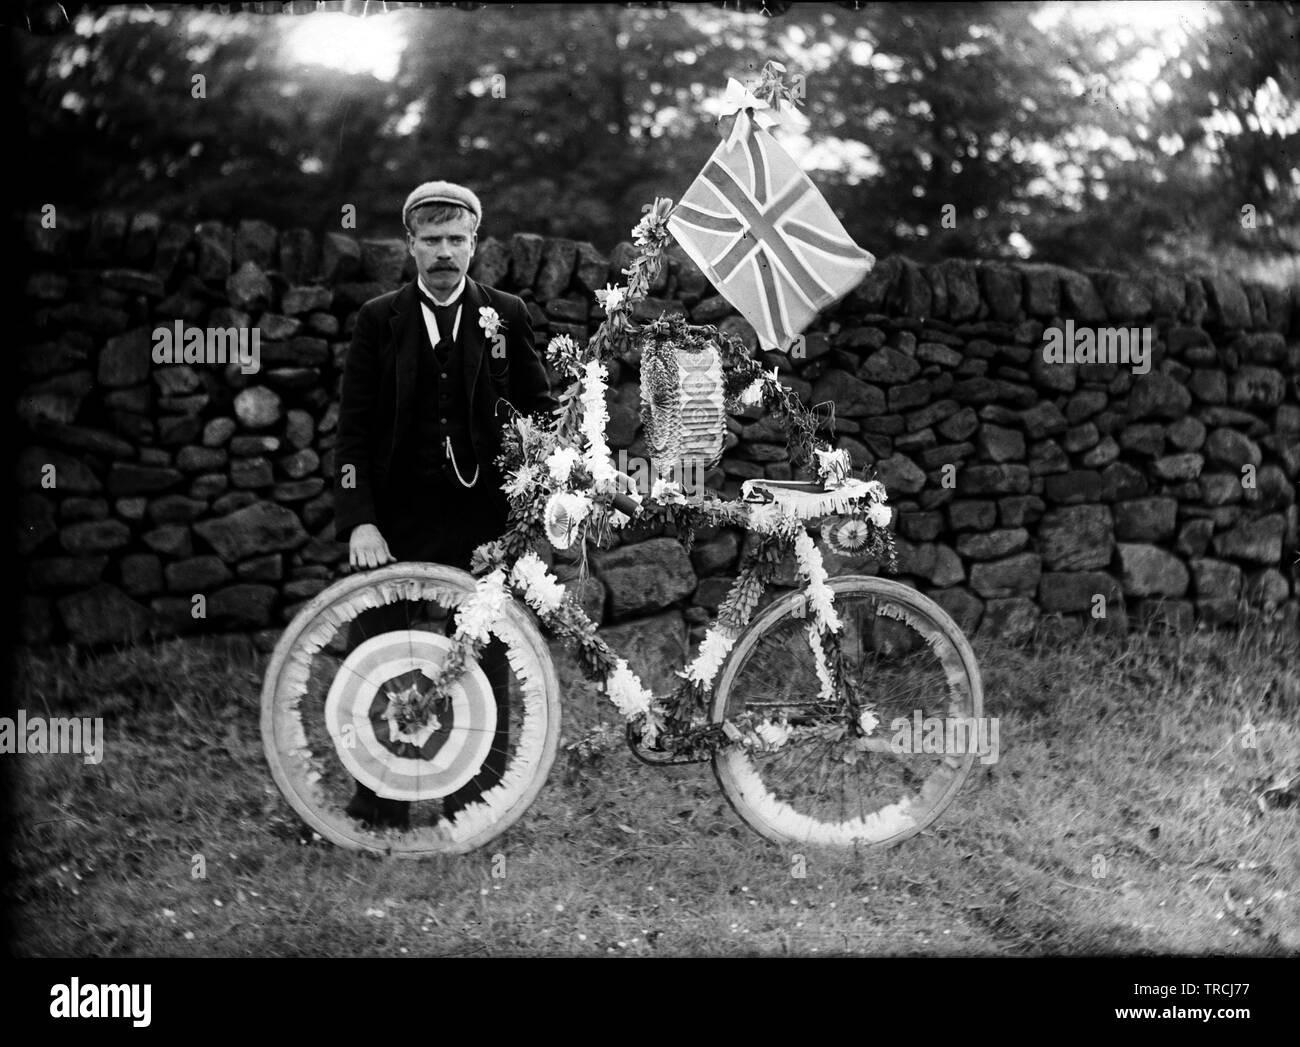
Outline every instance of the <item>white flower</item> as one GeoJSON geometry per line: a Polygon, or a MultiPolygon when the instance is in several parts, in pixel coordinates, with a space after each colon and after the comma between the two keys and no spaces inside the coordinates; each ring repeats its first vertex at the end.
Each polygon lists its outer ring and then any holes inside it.
{"type": "Polygon", "coordinates": [[[527,491],[537,482],[536,467],[531,464],[526,464],[514,471],[502,488],[507,497],[513,499],[527,491]]]}
{"type": "Polygon", "coordinates": [[[577,351],[577,345],[569,334],[561,334],[552,338],[547,347],[547,353],[553,359],[558,359],[564,355],[573,353],[577,351]]]}
{"type": "Polygon", "coordinates": [[[548,457],[545,463],[552,479],[560,485],[567,483],[573,467],[582,459],[579,452],[573,448],[567,447],[557,447],[548,457]]]}
{"type": "Polygon", "coordinates": [[[755,505],[750,509],[747,522],[748,529],[757,533],[770,534],[778,532],[785,523],[786,515],[780,504],[774,501],[770,503],[755,505]]]}
{"type": "Polygon", "coordinates": [[[742,405],[750,406],[760,403],[765,389],[769,383],[779,386],[779,367],[774,366],[770,373],[761,371],[759,376],[749,383],[740,394],[740,401],[742,405]]]}
{"type": "Polygon", "coordinates": [[[654,213],[647,213],[638,222],[632,231],[633,240],[635,245],[641,247],[648,246],[651,241],[653,231],[657,223],[654,213]]]}
{"type": "Polygon", "coordinates": [[[850,476],[852,471],[852,462],[847,450],[841,449],[819,449],[814,452],[818,460],[817,471],[825,487],[829,490],[842,485],[850,476]]]}
{"type": "Polygon", "coordinates": [[[606,312],[607,316],[611,316],[624,305],[626,294],[626,287],[607,285],[605,289],[595,291],[595,296],[606,312]]]}
{"type": "Polygon", "coordinates": [[[834,686],[826,664],[824,651],[821,644],[816,621],[809,623],[807,634],[810,648],[814,656],[814,667],[820,682],[819,698],[824,701],[831,701],[834,696],[834,686]]]}
{"type": "Polygon", "coordinates": [[[585,364],[581,395],[583,411],[580,429],[589,444],[582,458],[593,478],[593,484],[597,491],[608,489],[616,484],[618,474],[611,461],[612,456],[605,440],[605,430],[608,420],[608,413],[605,397],[607,374],[604,364],[593,360],[585,364]]]}
{"type": "Polygon", "coordinates": [[[702,684],[706,687],[710,685],[717,674],[724,660],[734,644],[734,638],[714,625],[707,631],[703,640],[696,658],[685,671],[684,675],[688,680],[702,684]]]}
{"type": "Polygon", "coordinates": [[[457,625],[455,636],[457,640],[468,639],[485,644],[489,638],[490,626],[500,618],[505,603],[509,598],[505,588],[505,569],[497,568],[476,583],[475,591],[461,605],[456,615],[457,625]]]}
{"type": "Polygon", "coordinates": [[[813,608],[816,621],[820,628],[838,632],[840,623],[832,605],[833,595],[830,589],[824,584],[809,586],[809,601],[813,608]]]}
{"type": "Polygon", "coordinates": [[[681,484],[674,480],[661,477],[654,481],[650,496],[652,500],[667,504],[686,504],[686,499],[684,490],[681,484]]]}
{"type": "Polygon", "coordinates": [[[479,311],[479,325],[484,331],[487,338],[493,338],[504,325],[504,323],[494,308],[489,306],[482,306],[479,311]]]}
{"type": "Polygon", "coordinates": [[[544,516],[547,535],[552,544],[559,549],[568,549],[577,537],[580,526],[590,511],[592,503],[590,499],[578,493],[556,492],[548,500],[544,516]]]}
{"type": "Polygon", "coordinates": [[[883,528],[888,525],[892,517],[892,510],[890,507],[880,503],[872,503],[867,510],[867,516],[871,523],[878,527],[883,528]]]}
{"type": "Polygon", "coordinates": [[[880,723],[879,718],[870,710],[864,710],[861,714],[858,721],[859,725],[864,735],[870,735],[880,723]]]}
{"type": "Polygon", "coordinates": [[[786,724],[765,720],[756,726],[755,730],[768,750],[776,750],[782,747],[788,740],[793,730],[786,724]]]}
{"type": "Polygon", "coordinates": [[[886,499],[886,490],[883,484],[877,480],[873,480],[866,483],[867,492],[867,496],[874,501],[883,503],[886,499]]]}
{"type": "Polygon", "coordinates": [[[617,471],[612,464],[609,452],[602,439],[599,444],[592,447],[584,457],[584,461],[593,477],[593,484],[597,491],[605,491],[614,486],[617,478],[617,471]]]}
{"type": "MultiPolygon", "coordinates": [[[[841,624],[833,607],[833,593],[826,584],[827,575],[822,560],[821,552],[805,530],[801,528],[795,539],[795,548],[800,575],[807,580],[806,593],[807,599],[814,612],[813,621],[810,626],[815,631],[822,630],[839,631],[841,624]]],[[[819,642],[816,649],[820,652],[819,642]]]]}
{"type": "Polygon", "coordinates": [[[635,673],[631,671],[625,659],[619,658],[615,664],[615,669],[607,678],[605,682],[606,694],[624,717],[630,719],[635,716],[649,711],[653,695],[643,686],[635,673]]]}
{"type": "Polygon", "coordinates": [[[565,595],[565,588],[548,573],[545,563],[531,550],[517,561],[511,573],[511,581],[524,591],[524,598],[535,610],[544,615],[555,612],[562,605],[565,595]]]}
{"type": "Polygon", "coordinates": [[[398,711],[399,707],[414,700],[418,695],[418,688],[413,685],[396,694],[390,692],[385,717],[389,726],[389,742],[405,741],[419,748],[423,746],[433,734],[441,728],[441,723],[438,717],[431,712],[427,714],[424,724],[413,729],[409,732],[402,729],[399,722],[398,711]]]}

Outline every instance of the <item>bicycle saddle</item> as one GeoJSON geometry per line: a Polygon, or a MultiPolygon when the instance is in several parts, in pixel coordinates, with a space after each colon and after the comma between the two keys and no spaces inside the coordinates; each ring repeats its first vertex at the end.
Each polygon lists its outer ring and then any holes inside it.
{"type": "Polygon", "coordinates": [[[866,481],[853,479],[828,489],[821,481],[787,481],[764,479],[745,480],[741,487],[741,500],[761,504],[774,503],[782,509],[804,519],[846,511],[856,500],[867,496],[870,490],[866,481]]]}

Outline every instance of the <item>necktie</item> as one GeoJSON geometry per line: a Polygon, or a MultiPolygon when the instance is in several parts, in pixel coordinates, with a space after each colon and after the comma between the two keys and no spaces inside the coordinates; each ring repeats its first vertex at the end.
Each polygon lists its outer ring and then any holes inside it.
{"type": "Polygon", "coordinates": [[[417,284],[417,292],[422,302],[433,311],[438,326],[438,330],[441,342],[450,342],[453,336],[453,330],[459,305],[459,299],[444,305],[440,305],[417,284]]]}

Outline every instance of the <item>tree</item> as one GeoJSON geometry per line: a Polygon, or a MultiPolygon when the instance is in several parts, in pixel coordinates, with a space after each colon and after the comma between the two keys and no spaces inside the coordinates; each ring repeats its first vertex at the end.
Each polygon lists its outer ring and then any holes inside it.
{"type": "Polygon", "coordinates": [[[487,234],[524,230],[587,239],[607,248],[627,235],[650,198],[682,194],[719,141],[707,101],[720,95],[728,77],[753,78],[773,58],[803,79],[814,178],[857,241],[879,255],[900,250],[919,260],[1023,254],[1073,265],[1180,266],[1235,252],[1295,251],[1300,78],[1296,4],[1217,4],[1209,24],[1178,51],[1121,22],[1096,27],[1042,4],[909,4],[842,7],[773,4],[774,17],[708,7],[530,6],[424,10],[388,15],[409,37],[393,82],[289,59],[284,38],[305,19],[116,9],[77,19],[78,31],[51,38],[14,33],[25,84],[23,102],[40,149],[24,160],[32,177],[20,206],[45,202],[116,203],[186,220],[262,218],[281,225],[336,229],[342,204],[356,204],[361,236],[397,235],[401,203],[412,186],[433,176],[467,182],[484,198],[487,234]],[[1161,46],[1165,63],[1148,89],[1128,69],[1161,46]],[[1252,205],[1256,229],[1243,228],[1242,205],[1252,205]],[[205,98],[193,97],[194,75],[204,76],[205,98]]]}

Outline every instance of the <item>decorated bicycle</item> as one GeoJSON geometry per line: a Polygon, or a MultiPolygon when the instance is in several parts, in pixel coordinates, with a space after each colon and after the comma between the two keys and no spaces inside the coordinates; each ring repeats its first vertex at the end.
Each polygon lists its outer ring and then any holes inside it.
{"type": "Polygon", "coordinates": [[[596,292],[606,317],[585,347],[561,335],[546,350],[556,373],[568,383],[554,418],[514,417],[499,462],[511,508],[508,533],[476,549],[471,573],[432,563],[398,563],[340,580],[313,598],[288,625],[271,658],[261,695],[263,744],[276,783],[308,825],[339,846],[414,857],[480,848],[515,823],[538,795],[554,762],[560,738],[561,692],[547,638],[563,641],[623,718],[628,745],[647,764],[711,762],[722,790],[741,817],[761,835],[782,844],[871,847],[894,845],[930,825],[955,797],[976,756],[912,743],[913,725],[982,716],[979,668],[962,633],[941,607],[906,584],[865,574],[827,575],[821,545],[843,559],[894,561],[887,493],[880,481],[854,475],[848,453],[818,440],[826,422],[756,360],[742,340],[671,315],[637,326],[631,307],[646,297],[673,236],[734,302],[743,261],[765,304],[758,334],[774,346],[859,280],[873,259],[850,241],[810,183],[772,195],[772,188],[804,177],[761,125],[789,96],[778,67],[770,63],[754,96],[732,84],[733,130],[679,204],[657,198],[632,232],[638,251],[623,285],[596,292]],[[728,595],[671,693],[655,695],[600,635],[575,594],[552,571],[556,555],[578,561],[581,582],[590,546],[608,546],[628,530],[662,529],[689,547],[698,528],[740,527],[754,537],[728,595]],[[770,411],[787,431],[792,460],[809,480],[745,480],[738,499],[726,499],[701,482],[723,453],[727,417],[754,409],[770,411]],[[642,484],[617,469],[605,437],[607,362],[615,358],[640,362],[641,408],[651,476],[642,484]],[[356,782],[413,806],[409,829],[373,830],[344,811],[356,782]],[[406,627],[377,634],[348,652],[347,627],[362,611],[388,604],[406,609],[406,627]],[[493,639],[506,645],[509,697],[495,694],[477,658],[493,639]],[[445,818],[441,800],[473,780],[483,786],[479,801],[445,818]],[[788,246],[791,233],[832,263],[810,273],[788,246]],[[801,586],[763,602],[789,556],[801,586]],[[788,213],[782,230],[770,218],[782,204],[788,213]]]}

